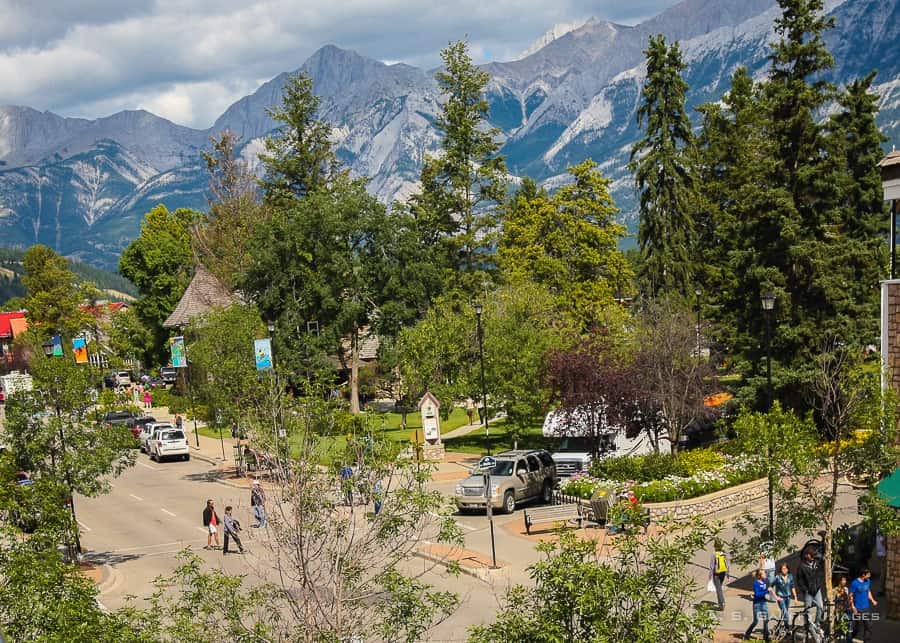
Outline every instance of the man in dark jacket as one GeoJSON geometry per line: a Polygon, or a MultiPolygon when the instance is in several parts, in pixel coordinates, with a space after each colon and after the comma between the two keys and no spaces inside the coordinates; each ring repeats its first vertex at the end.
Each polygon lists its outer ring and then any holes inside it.
{"type": "Polygon", "coordinates": [[[804,594],[804,607],[808,608],[815,604],[816,608],[815,623],[820,623],[824,609],[823,596],[825,577],[823,563],[817,558],[816,553],[812,547],[808,547],[803,554],[803,559],[798,567],[796,577],[797,589],[804,594]]]}
{"type": "Polygon", "coordinates": [[[220,522],[219,518],[214,509],[214,503],[212,499],[208,499],[206,506],[203,512],[203,524],[208,533],[208,542],[205,549],[219,548],[218,529],[220,522]],[[211,545],[214,538],[215,546],[211,545]]]}

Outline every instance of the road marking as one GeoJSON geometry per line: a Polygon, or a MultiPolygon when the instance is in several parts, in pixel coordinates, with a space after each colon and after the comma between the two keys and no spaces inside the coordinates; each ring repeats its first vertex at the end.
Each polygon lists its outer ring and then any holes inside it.
{"type": "Polygon", "coordinates": [[[154,471],[158,471],[162,469],[160,469],[156,467],[153,467],[142,462],[139,461],[135,463],[137,464],[144,467],[154,471]]]}
{"type": "Polygon", "coordinates": [[[174,545],[178,545],[187,546],[193,543],[202,543],[201,538],[196,540],[190,540],[174,541],[163,543],[143,545],[124,548],[114,549],[109,553],[123,553],[131,551],[154,549],[161,547],[170,547],[174,545]]]}
{"type": "Polygon", "coordinates": [[[91,529],[79,520],[78,523],[82,529],[89,532],[91,529]]]}
{"type": "Polygon", "coordinates": [[[173,517],[176,517],[176,514],[173,513],[164,508],[161,508],[161,511],[173,517]]]}
{"type": "Polygon", "coordinates": [[[461,522],[457,521],[456,520],[456,524],[465,529],[467,529],[471,531],[477,531],[481,529],[483,529],[482,528],[471,526],[461,522]]]}
{"type": "Polygon", "coordinates": [[[129,496],[139,501],[143,501],[143,498],[140,497],[133,494],[129,494],[129,496]]]}
{"type": "Polygon", "coordinates": [[[208,528],[204,527],[197,527],[197,529],[205,533],[209,533],[209,532],[208,528]]]}

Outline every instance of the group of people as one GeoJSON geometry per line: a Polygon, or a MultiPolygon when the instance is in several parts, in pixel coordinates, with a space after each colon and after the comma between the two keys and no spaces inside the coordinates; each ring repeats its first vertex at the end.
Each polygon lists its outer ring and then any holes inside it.
{"type": "MultiPolygon", "coordinates": [[[[795,574],[791,573],[789,565],[783,561],[776,572],[774,560],[769,559],[753,573],[753,619],[743,636],[746,641],[762,622],[764,640],[770,641],[768,604],[770,597],[778,604],[782,621],[786,627],[790,625],[789,612],[792,601],[797,602],[802,595],[805,610],[815,607],[815,624],[820,626],[824,611],[825,573],[824,564],[815,548],[807,547],[803,552],[795,574]]],[[[837,622],[844,622],[847,643],[855,637],[867,642],[871,636],[872,608],[878,604],[872,592],[870,569],[862,568],[855,579],[848,583],[847,576],[842,576],[834,589],[833,600],[837,622]]],[[[717,540],[710,564],[710,576],[716,592],[719,610],[723,610],[725,603],[723,585],[729,569],[729,561],[722,542],[717,540]]]]}
{"type": "MultiPolygon", "coordinates": [[[[207,532],[207,544],[204,549],[220,549],[218,533],[221,527],[224,537],[224,541],[222,549],[224,555],[231,553],[246,553],[240,536],[241,526],[239,521],[232,516],[233,506],[225,506],[224,517],[220,518],[216,511],[214,500],[208,499],[202,515],[203,525],[207,532]],[[228,551],[231,539],[238,548],[238,552],[228,551]]],[[[251,487],[251,507],[257,523],[251,527],[258,528],[265,528],[267,523],[265,510],[266,498],[265,492],[259,480],[254,480],[251,487]]]]}

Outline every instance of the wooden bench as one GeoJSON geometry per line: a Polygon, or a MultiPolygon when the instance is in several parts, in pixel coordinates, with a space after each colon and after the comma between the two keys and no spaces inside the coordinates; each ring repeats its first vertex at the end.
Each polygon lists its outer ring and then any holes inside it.
{"type": "Polygon", "coordinates": [[[526,531],[530,536],[530,530],[533,525],[543,523],[551,523],[560,522],[577,521],[580,529],[583,518],[580,505],[575,503],[570,504],[556,505],[538,507],[525,509],[524,516],[526,531]]]}

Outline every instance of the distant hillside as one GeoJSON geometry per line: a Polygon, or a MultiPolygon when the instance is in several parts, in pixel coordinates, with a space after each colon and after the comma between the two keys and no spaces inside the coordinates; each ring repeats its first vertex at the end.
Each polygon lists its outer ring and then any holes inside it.
{"type": "MultiPolygon", "coordinates": [[[[73,272],[83,281],[88,281],[92,282],[111,299],[129,299],[137,297],[137,290],[132,283],[120,275],[77,261],[69,260],[69,265],[73,272]]],[[[0,247],[0,306],[11,298],[24,296],[25,290],[20,278],[23,271],[22,260],[26,251],[16,248],[0,247]]]]}

